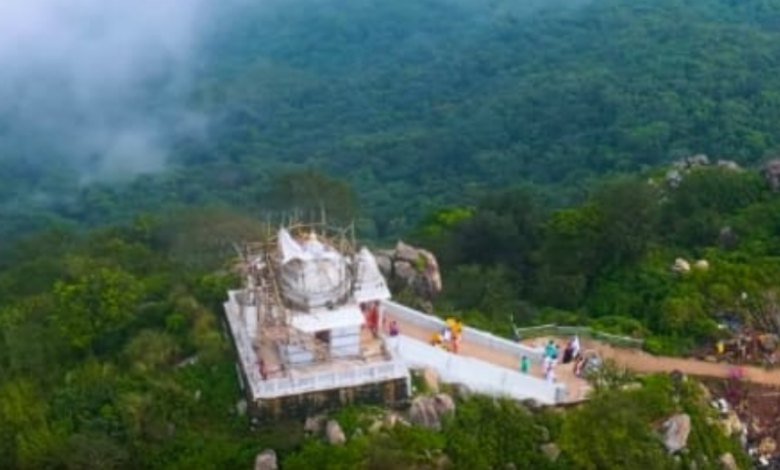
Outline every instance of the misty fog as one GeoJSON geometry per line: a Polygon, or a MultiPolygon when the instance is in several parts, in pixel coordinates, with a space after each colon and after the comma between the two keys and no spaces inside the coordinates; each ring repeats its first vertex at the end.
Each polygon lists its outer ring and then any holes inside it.
{"type": "Polygon", "coordinates": [[[2,0],[0,6],[0,137],[6,143],[0,147],[0,158],[24,159],[38,166],[65,162],[74,163],[85,180],[134,174],[158,170],[164,166],[168,136],[162,126],[195,131],[202,122],[201,117],[189,113],[179,105],[192,77],[194,52],[198,46],[199,34],[208,18],[207,0],[136,0],[129,2],[98,0],[2,0]],[[10,149],[21,154],[7,155],[10,149]]]}

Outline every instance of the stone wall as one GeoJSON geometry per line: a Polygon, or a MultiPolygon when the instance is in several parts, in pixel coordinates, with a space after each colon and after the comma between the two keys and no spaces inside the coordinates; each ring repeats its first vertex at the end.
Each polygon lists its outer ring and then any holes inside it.
{"type": "Polygon", "coordinates": [[[302,419],[326,411],[333,410],[348,404],[372,404],[391,407],[405,405],[408,401],[409,393],[406,380],[402,378],[394,380],[347,388],[324,390],[298,395],[259,400],[251,407],[250,412],[255,419],[260,422],[271,422],[282,418],[287,419],[302,419]]]}

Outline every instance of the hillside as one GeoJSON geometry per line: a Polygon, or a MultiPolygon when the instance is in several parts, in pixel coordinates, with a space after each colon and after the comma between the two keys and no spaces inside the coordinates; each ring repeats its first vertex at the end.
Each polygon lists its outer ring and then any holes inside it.
{"type": "Polygon", "coordinates": [[[67,132],[47,132],[30,113],[22,115],[9,106],[0,117],[0,175],[5,183],[0,193],[6,232],[24,231],[46,219],[93,223],[127,218],[138,211],[173,205],[200,205],[224,202],[253,209],[264,204],[267,185],[279,173],[304,167],[346,179],[360,196],[364,234],[386,239],[411,228],[426,212],[445,204],[473,203],[486,189],[519,184],[538,186],[550,194],[553,205],[581,199],[589,180],[614,172],[631,172],[697,152],[752,165],[775,152],[780,138],[780,73],[780,1],[738,2],[727,0],[680,1],[612,0],[532,2],[441,0],[387,2],[294,0],[258,2],[230,2],[207,11],[193,38],[189,59],[179,64],[182,74],[168,70],[134,81],[134,93],[118,102],[96,99],[97,106],[113,106],[111,113],[96,113],[102,125],[143,122],[155,139],[121,141],[118,165],[109,150],[80,146],[79,119],[52,99],[46,116],[59,116],[67,132]],[[140,172],[152,173],[130,184],[120,182],[140,172]],[[150,151],[167,155],[151,162],[150,151]],[[131,108],[131,120],[119,111],[131,108]]]}
{"type": "MultiPolygon", "coordinates": [[[[303,420],[252,426],[236,376],[234,351],[222,331],[219,306],[227,288],[238,283],[233,272],[213,269],[223,237],[254,234],[263,228],[253,221],[234,216],[205,214],[209,223],[197,215],[164,222],[141,219],[131,226],[106,228],[86,236],[58,231],[19,245],[13,258],[4,261],[0,284],[0,467],[10,469],[124,470],[249,469],[262,449],[275,449],[283,470],[319,468],[335,470],[488,469],[513,464],[518,468],[588,470],[596,468],[719,469],[718,459],[728,452],[743,466],[749,461],[735,439],[724,436],[700,387],[693,379],[677,382],[667,374],[647,377],[624,389],[635,378],[618,368],[604,368],[604,384],[593,400],[573,410],[561,412],[506,400],[479,397],[441,385],[455,396],[457,407],[453,419],[444,419],[439,432],[423,425],[402,426],[407,413],[358,408],[332,410],[348,437],[344,446],[329,446],[321,435],[304,435],[303,420]],[[657,424],[681,412],[689,416],[690,434],[684,433],[687,450],[674,457],[664,449],[657,424]],[[369,431],[378,414],[394,414],[393,424],[369,431]],[[595,419],[603,426],[600,433],[590,433],[595,419]]],[[[417,391],[425,396],[433,391],[418,379],[417,391]]]]}

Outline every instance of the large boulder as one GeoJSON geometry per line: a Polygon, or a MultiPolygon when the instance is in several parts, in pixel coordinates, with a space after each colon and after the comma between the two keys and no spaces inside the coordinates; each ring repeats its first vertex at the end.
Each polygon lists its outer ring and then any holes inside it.
{"type": "Polygon", "coordinates": [[[683,176],[679,169],[674,168],[670,170],[666,173],[665,180],[668,185],[673,188],[677,188],[682,182],[683,176]]]}
{"type": "Polygon", "coordinates": [[[541,446],[542,452],[546,455],[548,459],[554,462],[557,461],[558,457],[560,456],[561,452],[560,448],[554,443],[548,443],[541,446]]]}
{"type": "Polygon", "coordinates": [[[769,334],[758,335],[758,341],[760,346],[764,352],[770,353],[776,351],[780,342],[777,334],[767,333],[769,334]]]}
{"type": "Polygon", "coordinates": [[[316,415],[307,417],[304,424],[304,432],[311,434],[320,434],[324,430],[327,417],[324,415],[316,415]]]}
{"type": "Polygon", "coordinates": [[[668,186],[672,188],[677,188],[682,182],[686,174],[701,168],[710,168],[717,167],[733,171],[741,171],[742,169],[739,164],[732,160],[720,159],[713,164],[707,155],[703,154],[697,154],[684,157],[674,162],[671,169],[665,174],[665,180],[668,186]]]}
{"type": "Polygon", "coordinates": [[[766,181],[772,191],[777,191],[780,186],[780,158],[776,158],[771,160],[766,163],[763,169],[763,174],[766,181]]]}
{"type": "Polygon", "coordinates": [[[418,396],[412,402],[409,414],[410,421],[415,424],[427,427],[431,429],[440,430],[443,417],[454,413],[456,408],[455,403],[451,396],[444,394],[438,394],[433,396],[418,396]]]}
{"type": "Polygon", "coordinates": [[[678,273],[685,273],[689,272],[691,268],[689,262],[683,258],[676,258],[672,267],[672,270],[678,273]]]}
{"type": "Polygon", "coordinates": [[[664,445],[669,453],[674,453],[686,447],[691,428],[690,416],[686,414],[678,414],[672,416],[661,425],[662,439],[664,445]]]}
{"type": "Polygon", "coordinates": [[[429,368],[424,368],[421,372],[422,380],[425,386],[426,390],[434,394],[439,393],[439,377],[438,373],[435,369],[427,367],[429,368]]]}
{"type": "Polygon", "coordinates": [[[777,448],[777,444],[775,440],[771,437],[765,437],[759,442],[758,450],[760,454],[770,456],[774,455],[777,448]]]}
{"type": "Polygon", "coordinates": [[[254,470],[278,470],[277,461],[277,457],[275,451],[271,449],[266,449],[256,456],[254,470]]]}
{"type": "Polygon", "coordinates": [[[732,160],[728,160],[720,159],[717,162],[717,166],[718,166],[725,169],[734,171],[738,171],[742,170],[742,169],[739,164],[732,160]]]}
{"type": "Polygon", "coordinates": [[[724,470],[739,470],[739,468],[734,457],[731,453],[726,453],[719,456],[719,461],[724,470]]]}
{"type": "Polygon", "coordinates": [[[408,425],[409,423],[404,420],[398,413],[392,411],[385,414],[383,422],[386,428],[391,429],[397,425],[408,425]]]}
{"type": "Polygon", "coordinates": [[[724,249],[731,250],[737,247],[739,241],[739,237],[732,227],[726,226],[721,228],[719,233],[718,240],[719,245],[724,249]]]}
{"type": "Polygon", "coordinates": [[[379,250],[374,253],[378,266],[390,285],[396,288],[408,287],[412,289],[415,294],[425,300],[431,301],[442,291],[442,281],[437,260],[431,252],[423,249],[414,247],[399,240],[393,250],[379,250]]]}
{"type": "Polygon", "coordinates": [[[328,420],[326,427],[326,437],[329,444],[334,445],[341,445],[346,442],[346,438],[345,434],[343,430],[337,421],[333,420],[328,420]]]}
{"type": "Polygon", "coordinates": [[[744,428],[744,425],[737,414],[732,409],[725,414],[727,415],[720,420],[721,426],[725,435],[727,436],[738,435],[742,433],[744,428]]]}

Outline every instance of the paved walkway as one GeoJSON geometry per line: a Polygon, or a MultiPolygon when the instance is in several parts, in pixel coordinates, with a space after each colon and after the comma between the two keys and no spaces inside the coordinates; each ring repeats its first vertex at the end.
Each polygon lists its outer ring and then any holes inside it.
{"type": "MultiPolygon", "coordinates": [[[[581,342],[583,350],[596,350],[603,358],[610,358],[638,373],[646,373],[669,372],[677,370],[687,375],[726,378],[734,365],[725,363],[715,363],[698,360],[660,356],[654,356],[640,350],[614,347],[594,340],[582,339],[581,342]]],[[[515,370],[519,370],[519,358],[511,354],[464,341],[461,345],[459,354],[488,362],[503,367],[515,370]]],[[[583,399],[589,388],[586,382],[574,375],[572,365],[559,364],[556,369],[557,380],[566,384],[568,394],[567,399],[573,401],[583,399]]],[[[752,366],[741,366],[745,380],[765,385],[780,386],[780,370],[769,370],[752,366]]],[[[386,312],[388,319],[398,321],[402,334],[427,343],[435,331],[431,328],[425,328],[402,320],[391,312],[386,312]]],[[[540,365],[535,365],[531,372],[534,376],[543,377],[540,365]]],[[[536,344],[544,344],[542,339],[532,340],[536,344]]],[[[565,340],[559,338],[559,344],[563,344],[565,340]]]]}
{"type": "MultiPolygon", "coordinates": [[[[502,367],[519,371],[519,357],[502,351],[488,348],[478,344],[462,341],[458,354],[477,359],[502,367]]],[[[573,364],[559,364],[556,368],[557,381],[565,384],[567,391],[567,401],[577,401],[585,398],[586,393],[590,389],[586,381],[577,377],[573,373],[573,364]]],[[[389,321],[394,320],[398,322],[402,334],[426,343],[428,344],[435,330],[431,328],[426,328],[405,321],[388,311],[385,315],[389,321]]],[[[543,378],[543,372],[540,364],[535,364],[530,371],[533,376],[543,378]]]]}

